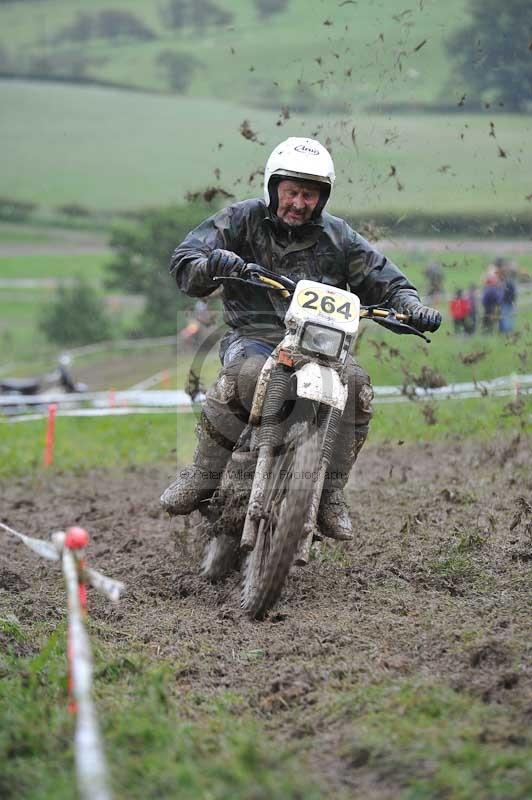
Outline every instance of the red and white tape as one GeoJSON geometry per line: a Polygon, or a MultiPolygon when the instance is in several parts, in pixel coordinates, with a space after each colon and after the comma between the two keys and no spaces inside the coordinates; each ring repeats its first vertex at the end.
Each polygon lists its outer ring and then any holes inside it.
{"type": "Polygon", "coordinates": [[[50,542],[27,536],[0,522],[0,527],[16,537],[37,554],[50,560],[61,560],[68,598],[68,648],[70,709],[76,713],[75,754],[79,793],[82,800],[110,800],[111,796],[108,785],[106,764],[95,711],[91,697],[93,665],[90,644],[84,623],[86,611],[86,587],[88,583],[116,602],[124,590],[124,585],[86,566],[84,556],[89,537],[85,529],[74,527],[52,534],[50,542]]]}

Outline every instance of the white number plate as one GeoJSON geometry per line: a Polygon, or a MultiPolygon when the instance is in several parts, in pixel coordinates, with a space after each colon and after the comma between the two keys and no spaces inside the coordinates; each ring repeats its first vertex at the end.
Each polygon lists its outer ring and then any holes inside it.
{"type": "Polygon", "coordinates": [[[303,280],[298,283],[287,315],[299,321],[311,319],[354,333],[358,328],[360,305],[358,297],[350,292],[323,284],[312,281],[303,280]]]}

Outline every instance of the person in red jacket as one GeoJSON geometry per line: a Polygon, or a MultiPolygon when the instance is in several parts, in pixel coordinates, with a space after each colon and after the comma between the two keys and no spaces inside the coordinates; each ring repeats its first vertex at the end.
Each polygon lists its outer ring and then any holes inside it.
{"type": "Polygon", "coordinates": [[[471,305],[471,301],[465,296],[460,288],[456,293],[454,297],[450,302],[450,312],[454,327],[455,333],[468,333],[469,331],[468,321],[472,310],[471,305]]]}

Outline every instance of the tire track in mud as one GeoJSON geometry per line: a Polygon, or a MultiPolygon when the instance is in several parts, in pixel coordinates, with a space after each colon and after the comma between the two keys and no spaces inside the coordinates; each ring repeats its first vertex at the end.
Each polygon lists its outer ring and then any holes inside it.
{"type": "MultiPolygon", "coordinates": [[[[460,440],[439,444],[369,446],[364,450],[348,490],[357,533],[356,541],[345,545],[325,541],[308,568],[292,570],[282,601],[264,622],[251,622],[240,613],[238,575],[218,585],[207,585],[197,572],[203,545],[194,537],[193,520],[169,520],[158,508],[158,497],[168,480],[167,469],[133,469],[120,473],[94,472],[82,477],[69,475],[30,477],[2,483],[2,519],[17,529],[41,537],[72,524],[84,525],[91,533],[90,564],[127,584],[128,593],[115,609],[92,591],[88,597],[91,617],[108,625],[120,646],[140,646],[151,658],[175,661],[177,690],[212,695],[228,689],[244,695],[247,705],[277,740],[288,742],[306,736],[314,767],[330,780],[331,791],[369,785],[371,798],[381,796],[375,786],[370,765],[347,763],[339,745],[353,729],[353,722],[329,719],[327,709],[338,692],[386,681],[418,680],[437,681],[528,718],[532,715],[532,679],[529,613],[532,552],[532,521],[526,499],[531,496],[530,440],[520,435],[483,444],[460,440]]],[[[4,613],[14,613],[26,630],[44,624],[53,627],[64,615],[64,591],[59,573],[10,541],[0,555],[0,596],[4,613]]],[[[31,649],[31,634],[23,647],[31,649]]]]}

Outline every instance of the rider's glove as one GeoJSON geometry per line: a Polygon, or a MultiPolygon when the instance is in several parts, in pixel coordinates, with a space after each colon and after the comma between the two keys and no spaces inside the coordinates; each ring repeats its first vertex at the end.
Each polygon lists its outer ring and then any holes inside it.
{"type": "Polygon", "coordinates": [[[420,332],[435,332],[440,327],[442,320],[441,313],[436,309],[420,304],[413,304],[407,307],[404,307],[404,311],[410,314],[410,324],[420,332]]]}
{"type": "Polygon", "coordinates": [[[208,272],[210,277],[226,277],[232,275],[239,276],[246,265],[246,262],[234,252],[222,249],[214,249],[208,258],[207,263],[208,272]]]}

